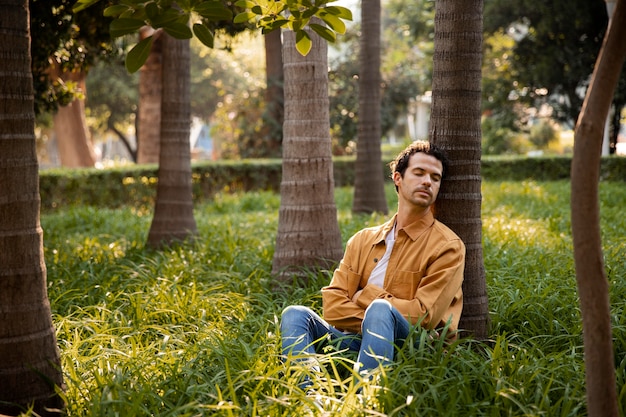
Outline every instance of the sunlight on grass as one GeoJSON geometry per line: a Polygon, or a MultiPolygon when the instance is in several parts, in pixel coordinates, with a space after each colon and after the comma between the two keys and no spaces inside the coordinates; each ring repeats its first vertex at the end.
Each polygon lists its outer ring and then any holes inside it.
{"type": "MultiPolygon", "coordinates": [[[[279,316],[285,305],[304,304],[321,311],[320,287],[329,282],[330,270],[310,275],[307,287],[288,286],[284,291],[272,291],[271,265],[277,229],[279,196],[273,192],[217,195],[214,200],[195,205],[200,238],[156,253],[143,247],[152,216],[137,214],[131,207],[114,210],[76,207],[42,215],[50,297],[67,386],[65,393],[68,416],[321,416],[312,399],[298,387],[299,377],[311,371],[302,365],[280,363],[279,316]]],[[[483,343],[464,339],[448,345],[428,339],[426,332],[415,331],[399,352],[395,365],[371,383],[354,383],[351,370],[354,356],[334,351],[320,357],[322,374],[312,376],[322,403],[331,416],[574,416],[585,415],[583,351],[569,218],[569,184],[565,182],[528,182],[488,182],[483,184],[483,247],[492,323],[491,340],[483,343]]],[[[626,266],[624,241],[626,194],[621,183],[601,184],[603,234],[607,273],[610,280],[617,372],[623,414],[626,402],[626,266]]],[[[356,230],[385,221],[389,216],[351,214],[352,189],[348,187],[336,190],[339,223],[344,243],[356,230]]],[[[386,187],[390,213],[395,210],[395,191],[390,184],[386,187]]]]}

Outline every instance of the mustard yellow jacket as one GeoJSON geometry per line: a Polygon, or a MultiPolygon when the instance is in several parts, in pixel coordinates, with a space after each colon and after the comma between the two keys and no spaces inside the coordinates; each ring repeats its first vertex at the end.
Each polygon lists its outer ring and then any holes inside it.
{"type": "Polygon", "coordinates": [[[360,334],[362,321],[366,307],[374,300],[380,298],[386,299],[412,324],[420,323],[422,327],[429,329],[443,328],[450,321],[449,331],[457,331],[463,303],[462,287],[465,259],[465,246],[459,237],[430,213],[426,216],[398,231],[385,276],[383,288],[368,284],[369,277],[377,262],[385,254],[385,237],[395,223],[395,216],[383,225],[361,230],[348,240],[344,257],[334,273],[330,284],[322,289],[324,319],[338,329],[360,334]],[[363,289],[356,302],[352,301],[354,294],[363,289]]]}

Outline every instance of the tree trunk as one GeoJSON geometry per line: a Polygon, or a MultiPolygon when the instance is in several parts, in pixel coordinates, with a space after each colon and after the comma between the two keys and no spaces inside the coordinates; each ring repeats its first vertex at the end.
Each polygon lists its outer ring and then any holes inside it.
{"type": "Polygon", "coordinates": [[[264,39],[265,43],[266,83],[267,84],[265,98],[267,109],[264,116],[265,120],[263,133],[267,149],[266,154],[269,157],[279,157],[282,140],[282,127],[284,119],[284,88],[283,90],[284,77],[282,57],[282,47],[281,32],[277,29],[265,35],[264,39]]]}
{"type": "Polygon", "coordinates": [[[575,131],[575,140],[571,171],[571,186],[572,228],[576,274],[582,315],[585,359],[587,399],[587,409],[589,417],[615,417],[619,416],[616,386],[615,366],[613,353],[608,281],[604,269],[601,238],[598,189],[604,124],[607,116],[626,54],[626,5],[623,0],[619,0],[617,4],[595,67],[592,78],[575,131]]]}
{"type": "Polygon", "coordinates": [[[278,230],[273,265],[273,273],[280,281],[287,281],[299,277],[305,268],[328,268],[341,259],[343,251],[334,198],[334,185],[330,133],[328,87],[328,70],[327,43],[314,33],[309,32],[313,42],[312,48],[307,56],[301,56],[295,47],[295,33],[289,30],[284,32],[283,52],[285,84],[285,111],[281,192],[278,230]]]}
{"type": "MultiPolygon", "coordinates": [[[[161,102],[162,86],[162,50],[163,50],[161,33],[154,34],[152,48],[148,58],[140,70],[139,85],[139,97],[137,131],[137,164],[158,163],[159,159],[160,135],[161,102]]],[[[153,29],[145,27],[140,30],[140,38],[144,39],[154,33],[153,29]]]]}
{"type": "Polygon", "coordinates": [[[198,231],[193,212],[193,204],[191,175],[190,134],[191,115],[190,104],[190,52],[188,40],[177,40],[164,33],[161,35],[163,42],[163,67],[160,142],[160,151],[157,192],[155,206],[155,211],[148,237],[148,244],[153,247],[160,247],[191,237],[198,231]]]}
{"type": "MultiPolygon", "coordinates": [[[[54,117],[53,124],[60,161],[62,166],[71,168],[90,167],[95,166],[96,158],[90,137],[86,122],[85,113],[85,104],[84,99],[75,98],[71,103],[66,106],[60,106],[54,117]]],[[[65,73],[61,73],[57,64],[51,71],[52,76],[77,83],[82,91],[86,94],[85,72],[65,73]]]]}
{"type": "Polygon", "coordinates": [[[355,166],[355,184],[354,189],[353,212],[357,213],[388,212],[388,208],[384,188],[384,173],[382,164],[381,139],[381,76],[380,71],[381,5],[380,0],[363,0],[361,8],[362,24],[362,29],[360,41],[360,63],[359,94],[357,155],[355,166]]]}
{"type": "Polygon", "coordinates": [[[33,89],[29,51],[29,31],[28,2],[24,0],[8,0],[0,3],[0,100],[0,414],[16,415],[32,404],[39,415],[59,415],[62,401],[54,389],[63,385],[60,361],[47,293],[46,276],[43,248],[43,234],[40,224],[39,210],[40,206],[38,167],[35,143],[33,89]],[[46,412],[46,406],[54,410],[46,412]]]}
{"type": "Polygon", "coordinates": [[[481,152],[481,70],[482,48],[482,20],[483,0],[437,0],[435,4],[435,29],[433,71],[433,97],[430,132],[431,140],[447,150],[451,163],[448,171],[445,175],[435,208],[438,219],[453,229],[465,243],[467,252],[464,285],[464,307],[459,327],[462,331],[479,339],[487,338],[489,328],[489,315],[482,247],[481,198],[481,176],[480,172],[481,152]]]}

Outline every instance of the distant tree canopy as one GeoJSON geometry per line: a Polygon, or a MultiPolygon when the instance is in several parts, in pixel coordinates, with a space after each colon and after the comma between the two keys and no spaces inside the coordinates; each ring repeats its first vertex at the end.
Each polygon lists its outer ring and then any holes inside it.
{"type": "Polygon", "coordinates": [[[62,72],[85,71],[94,64],[97,58],[103,58],[114,55],[117,51],[111,42],[109,27],[111,19],[103,16],[105,1],[82,13],[74,14],[71,9],[76,0],[30,0],[31,48],[33,78],[35,94],[35,108],[36,114],[56,111],[59,105],[65,105],[72,101],[77,93],[76,86],[71,83],[63,83],[50,77],[50,71],[53,64],[59,65],[62,72]]]}
{"type": "Polygon", "coordinates": [[[543,2],[528,0],[511,1],[503,0],[485,0],[484,21],[484,29],[487,35],[508,35],[513,41],[507,57],[508,61],[506,71],[499,71],[503,82],[493,86],[500,88],[499,93],[506,100],[516,100],[531,106],[536,106],[540,103],[548,103],[554,108],[553,117],[561,121],[574,122],[578,117],[585,91],[594,67],[596,57],[600,49],[607,24],[607,13],[604,1],[573,0],[550,0],[543,2]]]}
{"type": "MultiPolygon", "coordinates": [[[[383,9],[382,21],[384,34],[381,49],[382,102],[381,109],[381,129],[384,136],[398,125],[398,118],[406,112],[411,99],[431,89],[434,9],[432,2],[421,0],[391,0],[383,9]]],[[[358,78],[359,26],[355,25],[342,39],[339,45],[340,55],[332,62],[329,77],[331,115],[331,127],[336,144],[340,148],[344,147],[351,141],[356,139],[358,111],[358,78]]]]}

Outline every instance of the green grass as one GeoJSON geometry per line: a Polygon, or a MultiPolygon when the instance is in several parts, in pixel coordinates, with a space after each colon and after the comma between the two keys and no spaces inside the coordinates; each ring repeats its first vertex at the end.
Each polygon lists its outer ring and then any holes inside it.
{"type": "MultiPolygon", "coordinates": [[[[128,208],[112,210],[77,207],[43,215],[49,291],[67,385],[65,396],[69,416],[288,416],[315,415],[312,401],[297,387],[297,378],[308,369],[293,364],[289,373],[279,359],[279,314],[285,306],[299,303],[321,309],[320,287],[328,283],[330,272],[311,275],[309,286],[273,292],[270,273],[277,226],[279,197],[271,192],[221,196],[196,208],[200,239],[157,253],[144,247],[152,216],[128,208]]],[[[464,339],[448,347],[431,341],[419,330],[398,354],[396,365],[380,377],[377,394],[361,403],[349,371],[354,356],[333,352],[321,358],[325,373],[314,380],[333,416],[585,416],[583,351],[569,220],[569,184],[565,182],[488,182],[483,185],[484,255],[492,321],[492,341],[482,344],[464,339]]],[[[622,416],[626,413],[626,245],[624,241],[626,194],[622,183],[608,183],[601,186],[603,238],[608,276],[610,280],[617,374],[622,416]]],[[[355,216],[350,213],[352,188],[337,189],[339,220],[344,241],[358,229],[384,221],[383,215],[355,216]]],[[[395,207],[395,192],[389,187],[390,210],[395,207]]]]}

